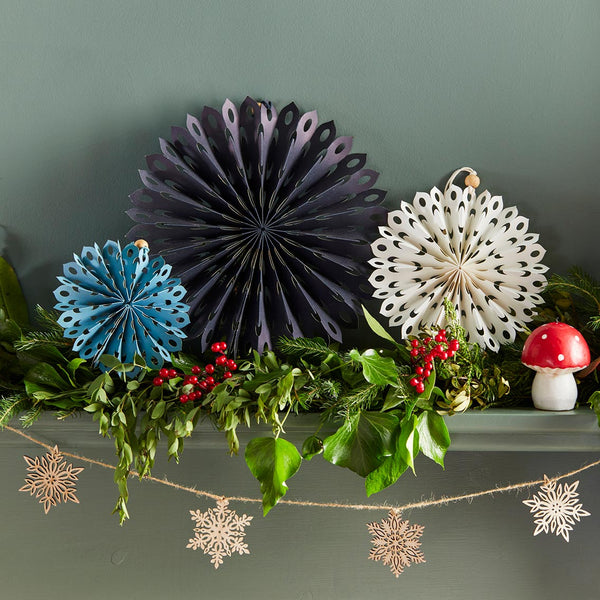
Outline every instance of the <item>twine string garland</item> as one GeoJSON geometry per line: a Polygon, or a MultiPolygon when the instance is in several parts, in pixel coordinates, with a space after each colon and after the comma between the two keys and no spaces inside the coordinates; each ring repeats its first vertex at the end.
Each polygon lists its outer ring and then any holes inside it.
{"type": "MultiPolygon", "coordinates": [[[[318,502],[302,500],[292,500],[280,499],[277,504],[304,507],[327,508],[373,511],[388,511],[392,510],[398,513],[410,509],[418,509],[472,500],[477,498],[529,488],[566,479],[600,465],[600,458],[579,468],[553,477],[523,482],[500,487],[496,487],[462,495],[450,496],[393,506],[386,504],[355,504],[335,502],[318,502]]],[[[142,479],[162,484],[175,489],[215,500],[225,500],[246,503],[262,504],[262,498],[257,498],[241,496],[225,496],[187,486],[182,485],[169,481],[166,477],[162,479],[148,475],[142,479]]],[[[112,470],[117,469],[113,465],[94,459],[61,450],[62,455],[91,464],[112,470]]],[[[52,446],[16,428],[7,425],[3,428],[16,434],[52,452],[52,446]]],[[[135,470],[130,470],[130,476],[140,476],[135,470]]]]}

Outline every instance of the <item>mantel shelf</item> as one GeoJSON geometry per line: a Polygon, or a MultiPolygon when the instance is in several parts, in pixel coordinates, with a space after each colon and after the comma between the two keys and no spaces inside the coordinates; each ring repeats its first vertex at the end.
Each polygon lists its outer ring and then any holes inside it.
{"type": "MultiPolygon", "coordinates": [[[[595,414],[586,407],[572,411],[560,412],[548,412],[531,409],[491,409],[484,411],[473,411],[446,418],[452,441],[451,451],[507,451],[534,452],[557,451],[579,451],[583,452],[600,451],[600,430],[595,414]]],[[[51,414],[45,414],[34,426],[27,430],[29,434],[50,444],[57,444],[64,449],[95,446],[104,446],[111,443],[98,434],[97,424],[85,415],[58,422],[51,414]]],[[[216,430],[212,423],[206,421],[199,424],[192,438],[186,441],[186,447],[210,448],[226,450],[226,441],[223,433],[216,430]]],[[[286,438],[300,446],[305,437],[314,433],[319,423],[319,416],[315,413],[289,417],[286,423],[286,438]]],[[[239,434],[242,445],[256,435],[269,435],[270,431],[265,425],[253,427],[252,431],[240,426],[239,434]]],[[[5,430],[0,437],[0,445],[26,445],[30,442],[5,430]]],[[[324,436],[334,431],[334,425],[325,425],[319,433],[324,436]]]]}

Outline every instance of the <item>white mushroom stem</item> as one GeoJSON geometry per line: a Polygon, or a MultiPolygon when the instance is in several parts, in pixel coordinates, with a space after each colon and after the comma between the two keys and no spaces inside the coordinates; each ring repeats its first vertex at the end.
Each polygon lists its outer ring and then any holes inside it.
{"type": "Polygon", "coordinates": [[[532,387],[532,398],[535,407],[542,410],[559,411],[572,410],[575,405],[578,393],[576,382],[571,370],[551,369],[544,369],[544,371],[538,370],[535,376],[532,387]]]}

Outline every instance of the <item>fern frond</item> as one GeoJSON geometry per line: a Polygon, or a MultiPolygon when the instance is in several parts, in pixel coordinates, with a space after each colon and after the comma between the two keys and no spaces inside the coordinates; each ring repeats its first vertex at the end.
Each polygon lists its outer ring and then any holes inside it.
{"type": "Polygon", "coordinates": [[[340,356],[336,351],[329,347],[322,338],[293,338],[281,337],[278,342],[278,347],[282,353],[290,357],[298,359],[303,359],[309,362],[322,362],[331,356],[340,356]]]}

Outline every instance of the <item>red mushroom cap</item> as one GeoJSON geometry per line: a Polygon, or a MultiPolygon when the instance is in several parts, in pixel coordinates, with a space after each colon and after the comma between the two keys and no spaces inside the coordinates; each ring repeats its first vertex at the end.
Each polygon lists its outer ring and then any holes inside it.
{"type": "Polygon", "coordinates": [[[521,361],[528,367],[540,371],[553,371],[557,370],[573,372],[582,369],[589,365],[591,359],[588,345],[580,332],[568,324],[556,322],[543,325],[535,329],[525,341],[521,361]]]}

